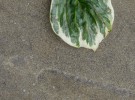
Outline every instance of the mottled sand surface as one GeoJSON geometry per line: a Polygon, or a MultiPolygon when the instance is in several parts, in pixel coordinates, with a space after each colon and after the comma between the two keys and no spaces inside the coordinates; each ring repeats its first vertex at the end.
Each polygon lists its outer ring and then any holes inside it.
{"type": "Polygon", "coordinates": [[[99,49],[94,53],[92,50],[84,49],[85,48],[77,49],[69,46],[65,43],[58,37],[53,33],[49,20],[49,11],[51,0],[0,0],[0,100],[135,100],[135,0],[112,0],[115,12],[115,20],[113,30],[108,36],[100,45],[99,49]]]}

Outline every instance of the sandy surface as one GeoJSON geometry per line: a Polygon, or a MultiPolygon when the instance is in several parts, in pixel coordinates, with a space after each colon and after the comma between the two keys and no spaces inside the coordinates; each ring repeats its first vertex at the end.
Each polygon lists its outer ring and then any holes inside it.
{"type": "Polygon", "coordinates": [[[91,50],[80,48],[82,49],[77,49],[69,46],[65,43],[58,37],[54,33],[51,28],[49,21],[49,16],[50,0],[0,0],[0,100],[135,100],[135,34],[135,0],[112,0],[115,12],[115,20],[113,30],[107,38],[101,43],[99,48],[95,53],[91,50]]]}

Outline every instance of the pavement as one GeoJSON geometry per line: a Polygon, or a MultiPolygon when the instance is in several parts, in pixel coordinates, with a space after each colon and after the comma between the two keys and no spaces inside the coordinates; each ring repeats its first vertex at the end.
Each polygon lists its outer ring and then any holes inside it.
{"type": "Polygon", "coordinates": [[[53,33],[49,20],[49,12],[51,0],[0,0],[0,100],[135,100],[135,0],[111,0],[115,11],[115,21],[113,26],[113,30],[101,44],[96,52],[94,52],[91,50],[82,48],[78,49],[71,47],[65,43],[57,36],[53,33]]]}

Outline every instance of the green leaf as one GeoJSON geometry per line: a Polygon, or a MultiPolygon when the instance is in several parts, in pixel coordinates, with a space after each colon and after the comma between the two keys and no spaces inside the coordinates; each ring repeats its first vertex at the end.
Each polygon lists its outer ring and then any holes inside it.
{"type": "Polygon", "coordinates": [[[78,48],[81,47],[92,49],[95,51],[98,47],[100,42],[107,36],[108,32],[112,30],[112,26],[114,19],[114,11],[111,2],[111,0],[52,0],[51,4],[50,15],[50,21],[53,29],[56,34],[63,40],[70,45],[78,48]]]}

